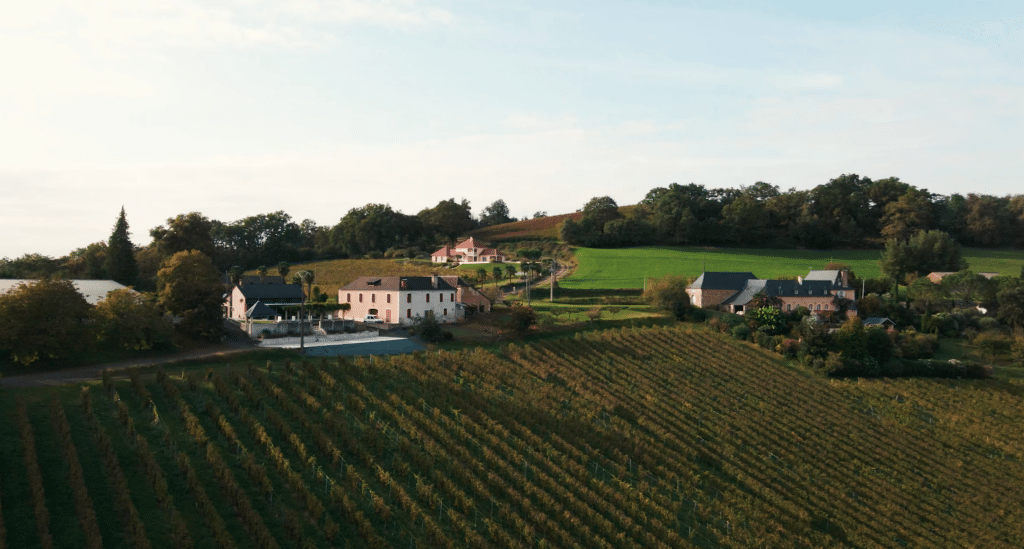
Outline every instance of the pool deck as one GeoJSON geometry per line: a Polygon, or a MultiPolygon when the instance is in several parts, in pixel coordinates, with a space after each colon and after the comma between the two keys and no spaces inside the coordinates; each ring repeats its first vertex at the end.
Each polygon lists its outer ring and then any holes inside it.
{"type": "MultiPolygon", "coordinates": [[[[305,346],[307,356],[338,356],[379,355],[408,353],[425,350],[424,346],[417,342],[408,338],[379,336],[378,337],[341,341],[312,337],[307,338],[305,346]]],[[[280,348],[299,349],[298,341],[289,341],[276,344],[273,339],[262,343],[259,347],[264,348],[280,348]]]]}

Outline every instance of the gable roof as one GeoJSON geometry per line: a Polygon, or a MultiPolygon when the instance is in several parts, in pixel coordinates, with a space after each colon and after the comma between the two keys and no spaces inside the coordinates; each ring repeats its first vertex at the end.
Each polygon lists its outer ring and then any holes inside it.
{"type": "Polygon", "coordinates": [[[831,297],[832,282],[821,280],[810,281],[806,280],[802,282],[791,280],[762,280],[756,279],[747,281],[746,286],[722,302],[723,305],[747,305],[755,295],[762,292],[768,296],[775,297],[831,297]]]}
{"type": "Polygon", "coordinates": [[[255,299],[259,300],[268,299],[296,299],[301,300],[303,296],[301,286],[293,284],[244,284],[238,287],[238,289],[246,299],[255,299]]]}
{"type": "Polygon", "coordinates": [[[863,326],[882,326],[886,324],[895,325],[894,321],[886,317],[867,317],[862,323],[863,326]]]}
{"type": "Polygon", "coordinates": [[[353,290],[364,291],[368,290],[395,291],[403,290],[408,291],[447,290],[456,290],[456,285],[446,280],[453,277],[437,277],[437,288],[433,284],[433,277],[427,276],[418,276],[402,277],[398,276],[378,277],[361,276],[338,290],[353,290]]]}
{"type": "MultiPolygon", "coordinates": [[[[91,305],[95,305],[106,298],[107,294],[111,291],[121,289],[126,289],[127,287],[113,280],[86,280],[74,279],[70,281],[75,285],[76,289],[86,300],[91,305]]],[[[18,285],[23,284],[30,285],[38,281],[33,279],[0,279],[0,293],[4,293],[16,289],[18,285]]]]}
{"type": "Polygon", "coordinates": [[[472,236],[466,240],[460,243],[456,244],[455,248],[459,249],[466,248],[482,248],[483,246],[478,243],[477,244],[472,236]]]}
{"type": "Polygon", "coordinates": [[[446,246],[432,253],[432,257],[451,257],[457,255],[451,247],[446,246]]]}
{"type": "Polygon", "coordinates": [[[279,316],[277,312],[261,302],[262,301],[257,301],[254,305],[247,310],[245,314],[246,318],[275,318],[279,316]]]}
{"type": "Polygon", "coordinates": [[[690,289],[717,290],[741,290],[746,286],[748,280],[757,280],[756,276],[749,272],[703,272],[699,278],[687,288],[690,289]]]}

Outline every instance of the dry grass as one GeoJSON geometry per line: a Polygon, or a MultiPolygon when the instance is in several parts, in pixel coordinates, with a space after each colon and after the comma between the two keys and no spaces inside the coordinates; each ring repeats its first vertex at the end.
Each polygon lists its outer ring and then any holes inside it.
{"type": "MultiPolygon", "coordinates": [[[[337,298],[338,289],[361,276],[428,276],[435,273],[446,275],[461,274],[446,267],[431,264],[425,261],[415,261],[388,259],[342,259],[292,264],[290,268],[288,279],[295,273],[305,270],[312,270],[315,274],[314,286],[319,286],[321,291],[337,298]]],[[[269,274],[277,274],[273,268],[269,274]]],[[[254,270],[246,274],[256,274],[254,270]]]]}

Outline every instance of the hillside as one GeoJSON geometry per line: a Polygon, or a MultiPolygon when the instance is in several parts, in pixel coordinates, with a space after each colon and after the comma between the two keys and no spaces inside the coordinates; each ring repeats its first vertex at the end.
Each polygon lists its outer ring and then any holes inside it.
{"type": "MultiPolygon", "coordinates": [[[[428,276],[435,273],[441,273],[448,274],[445,268],[436,266],[424,261],[412,261],[388,259],[337,259],[293,264],[290,268],[289,277],[298,272],[309,269],[315,273],[314,285],[319,287],[324,292],[337,298],[337,289],[362,276],[428,276]]],[[[256,274],[255,271],[249,271],[245,274],[256,274]]],[[[278,274],[272,269],[269,274],[278,274]]]]}
{"type": "MultiPolygon", "coordinates": [[[[873,278],[881,275],[878,263],[881,250],[831,250],[759,249],[684,247],[680,248],[658,247],[609,249],[574,248],[578,266],[572,275],[560,282],[562,287],[574,289],[600,289],[643,288],[645,278],[655,278],[667,275],[698,276],[703,270],[753,272],[756,276],[766,278],[803,275],[810,269],[820,269],[832,261],[848,263],[859,277],[873,278]]],[[[996,250],[964,248],[963,255],[974,272],[995,272],[1016,276],[1020,271],[1022,263],[1020,250],[996,250]]]]}
{"type": "Polygon", "coordinates": [[[581,212],[557,215],[525,220],[486,227],[471,232],[470,236],[490,244],[498,244],[503,242],[527,240],[555,240],[559,239],[558,226],[570,217],[579,220],[582,216],[581,212]]]}
{"type": "Polygon", "coordinates": [[[479,350],[288,365],[279,362],[155,379],[0,393],[0,489],[5,540],[9,546],[40,547],[40,536],[52,536],[56,547],[85,547],[87,539],[102,538],[102,546],[287,547],[736,547],[1024,547],[1024,514],[1018,495],[1024,482],[1023,385],[1004,381],[829,381],[786,367],[772,355],[697,327],[609,330],[508,348],[500,356],[479,350]],[[17,412],[16,398],[28,401],[24,417],[17,412]]]}

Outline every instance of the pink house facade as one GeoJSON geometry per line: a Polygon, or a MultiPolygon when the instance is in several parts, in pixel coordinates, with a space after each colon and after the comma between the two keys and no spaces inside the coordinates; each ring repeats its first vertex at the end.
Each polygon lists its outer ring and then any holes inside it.
{"type": "Polygon", "coordinates": [[[435,276],[428,277],[361,277],[339,289],[338,298],[339,303],[349,303],[351,308],[344,316],[357,320],[372,314],[389,324],[412,325],[430,313],[441,323],[453,323],[463,320],[469,310],[485,312],[490,310],[491,304],[488,299],[456,276],[435,276]]]}

